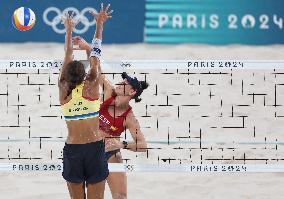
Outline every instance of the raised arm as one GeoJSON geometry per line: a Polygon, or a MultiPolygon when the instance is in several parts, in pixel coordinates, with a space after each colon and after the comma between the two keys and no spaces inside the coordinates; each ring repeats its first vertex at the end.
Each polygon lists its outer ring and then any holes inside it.
{"type": "Polygon", "coordinates": [[[114,91],[115,88],[111,83],[106,77],[104,74],[101,74],[100,77],[100,86],[101,86],[103,90],[104,98],[105,100],[110,98],[110,96],[111,98],[114,91]]]}
{"type": "Polygon", "coordinates": [[[90,58],[90,64],[91,68],[88,76],[90,81],[92,81],[96,80],[101,72],[100,66],[101,46],[102,38],[103,26],[106,20],[112,17],[108,14],[110,14],[113,12],[112,11],[108,13],[108,10],[110,6],[110,3],[104,10],[103,4],[101,4],[101,9],[99,13],[95,12],[90,13],[95,17],[96,21],[96,31],[93,38],[91,47],[90,58]]]}
{"type": "Polygon", "coordinates": [[[59,83],[63,81],[64,79],[64,75],[61,75],[65,73],[66,68],[67,64],[71,62],[73,59],[73,50],[72,39],[72,35],[73,29],[75,25],[71,16],[67,14],[63,20],[65,28],[66,33],[65,38],[65,55],[62,67],[61,68],[59,78],[59,83]]]}
{"type": "MultiPolygon", "coordinates": [[[[99,65],[99,71],[101,71],[99,77],[99,83],[102,88],[103,88],[104,98],[105,99],[107,99],[111,97],[114,89],[114,87],[111,83],[107,78],[106,75],[102,74],[102,72],[99,65]]],[[[73,49],[76,50],[85,50],[87,55],[87,59],[89,60],[91,51],[92,50],[91,46],[87,43],[85,39],[79,36],[77,36],[73,38],[73,44],[79,46],[73,49]]]]}

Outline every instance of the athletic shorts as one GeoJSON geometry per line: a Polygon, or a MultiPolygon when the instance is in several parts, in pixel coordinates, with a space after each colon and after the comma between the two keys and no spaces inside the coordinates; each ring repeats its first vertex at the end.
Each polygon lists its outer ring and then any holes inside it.
{"type": "Polygon", "coordinates": [[[118,154],[116,153],[120,152],[120,149],[116,149],[116,150],[105,152],[106,160],[108,161],[112,156],[118,154]]]}
{"type": "Polygon", "coordinates": [[[84,182],[89,183],[97,183],[102,181],[106,179],[109,173],[107,161],[105,157],[105,148],[103,140],[95,142],[84,144],[69,144],[65,143],[63,150],[63,170],[62,175],[65,180],[72,183],[80,183],[84,182]]]}

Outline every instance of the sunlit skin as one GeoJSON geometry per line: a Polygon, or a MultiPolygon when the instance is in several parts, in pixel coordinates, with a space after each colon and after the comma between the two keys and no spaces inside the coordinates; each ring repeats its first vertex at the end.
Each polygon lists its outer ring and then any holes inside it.
{"type": "MultiPolygon", "coordinates": [[[[99,141],[103,139],[102,135],[99,131],[99,117],[75,121],[66,121],[67,126],[68,130],[68,134],[66,142],[69,144],[84,144],[99,141]]],[[[61,105],[67,103],[72,99],[72,95],[67,96],[69,85],[65,77],[67,66],[73,59],[72,31],[75,25],[73,21],[71,16],[67,16],[64,22],[66,32],[65,43],[65,56],[62,68],[61,67],[60,73],[58,87],[59,85],[59,100],[61,105]]],[[[103,199],[104,197],[105,180],[94,184],[87,184],[87,193],[85,193],[85,183],[75,183],[67,182],[67,184],[70,196],[71,199],[83,199],[87,196],[88,199],[103,199]]],[[[99,99],[99,87],[100,65],[100,60],[96,57],[90,57],[90,64],[91,68],[89,72],[86,76],[82,95],[94,99],[99,99]]],[[[103,25],[105,21],[111,17],[108,12],[110,5],[108,5],[105,9],[101,3],[101,9],[99,13],[94,12],[90,13],[96,18],[96,31],[94,37],[100,39],[102,38],[103,25]]]]}
{"type": "MultiPolygon", "coordinates": [[[[108,112],[112,117],[121,115],[130,107],[129,103],[130,101],[136,93],[136,92],[128,82],[124,80],[116,84],[115,88],[110,82],[105,76],[106,75],[100,74],[100,83],[104,90],[104,100],[108,99],[114,95],[116,96],[111,106],[108,107],[108,112]]],[[[141,131],[139,123],[134,114],[132,109],[128,114],[123,124],[124,127],[129,130],[133,139],[133,142],[129,142],[128,145],[127,150],[138,152],[146,152],[147,145],[143,134],[141,131]]],[[[127,177],[125,172],[111,172],[108,177],[107,181],[111,191],[113,199],[127,199],[127,177]]],[[[118,149],[122,149],[123,145],[119,137],[115,137],[108,134],[101,130],[98,130],[105,139],[105,151],[112,151],[118,149]]],[[[77,36],[73,38],[74,44],[79,46],[79,49],[86,50],[87,55],[89,58],[90,51],[91,49],[88,43],[82,38],[77,36]]],[[[120,152],[116,153],[118,154],[112,156],[108,161],[108,163],[123,163],[122,157],[120,152]]]]}
{"type": "MultiPolygon", "coordinates": [[[[132,98],[136,93],[136,92],[128,82],[124,80],[115,85],[117,87],[113,87],[103,74],[101,77],[101,83],[105,89],[104,92],[104,98],[109,99],[115,93],[115,99],[113,103],[114,106],[109,106],[108,109],[109,114],[114,117],[122,114],[130,107],[129,103],[132,98]]],[[[134,142],[129,142],[127,149],[131,151],[138,152],[146,152],[147,145],[143,134],[141,131],[139,123],[134,114],[132,110],[128,113],[123,125],[130,132],[134,142]]],[[[112,194],[113,199],[127,199],[127,177],[125,172],[115,172],[110,174],[107,179],[108,184],[112,194]]],[[[115,137],[108,134],[101,130],[98,131],[105,137],[106,147],[106,151],[110,151],[123,148],[123,143],[120,141],[120,137],[115,137]]],[[[120,152],[108,159],[108,163],[123,163],[122,157],[120,152]]]]}

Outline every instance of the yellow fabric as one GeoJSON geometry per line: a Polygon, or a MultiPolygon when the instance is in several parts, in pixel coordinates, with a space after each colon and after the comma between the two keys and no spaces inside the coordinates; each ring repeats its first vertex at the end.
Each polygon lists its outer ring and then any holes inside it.
{"type": "Polygon", "coordinates": [[[83,92],[84,82],[83,83],[77,86],[76,87],[76,88],[72,90],[72,99],[67,103],[61,106],[62,111],[65,118],[65,120],[75,120],[86,119],[96,117],[99,115],[100,105],[100,101],[98,100],[93,101],[86,99],[82,96],[83,92]]]}

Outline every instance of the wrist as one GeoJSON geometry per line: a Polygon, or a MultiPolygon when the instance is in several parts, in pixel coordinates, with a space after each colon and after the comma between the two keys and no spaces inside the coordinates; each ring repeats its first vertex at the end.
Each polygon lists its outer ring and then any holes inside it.
{"type": "Polygon", "coordinates": [[[96,26],[103,26],[104,22],[103,20],[98,19],[96,22],[96,26]]]}
{"type": "Polygon", "coordinates": [[[103,27],[104,27],[102,22],[102,24],[98,24],[97,22],[96,27],[96,31],[98,32],[102,32],[103,31],[103,27]]]}
{"type": "Polygon", "coordinates": [[[90,53],[92,49],[90,45],[88,43],[85,47],[84,45],[84,49],[88,52],[90,53]]]}
{"type": "Polygon", "coordinates": [[[95,38],[92,40],[91,49],[90,57],[97,57],[99,60],[101,56],[101,43],[102,43],[101,39],[95,38]]]}
{"type": "Polygon", "coordinates": [[[122,143],[123,147],[123,149],[127,149],[128,147],[128,142],[127,141],[123,141],[122,143]]]}
{"type": "Polygon", "coordinates": [[[68,34],[72,34],[72,30],[70,29],[71,30],[67,29],[66,30],[67,35],[68,34]]]}
{"type": "Polygon", "coordinates": [[[86,48],[86,51],[89,55],[91,53],[92,49],[90,46],[86,48]]]}

